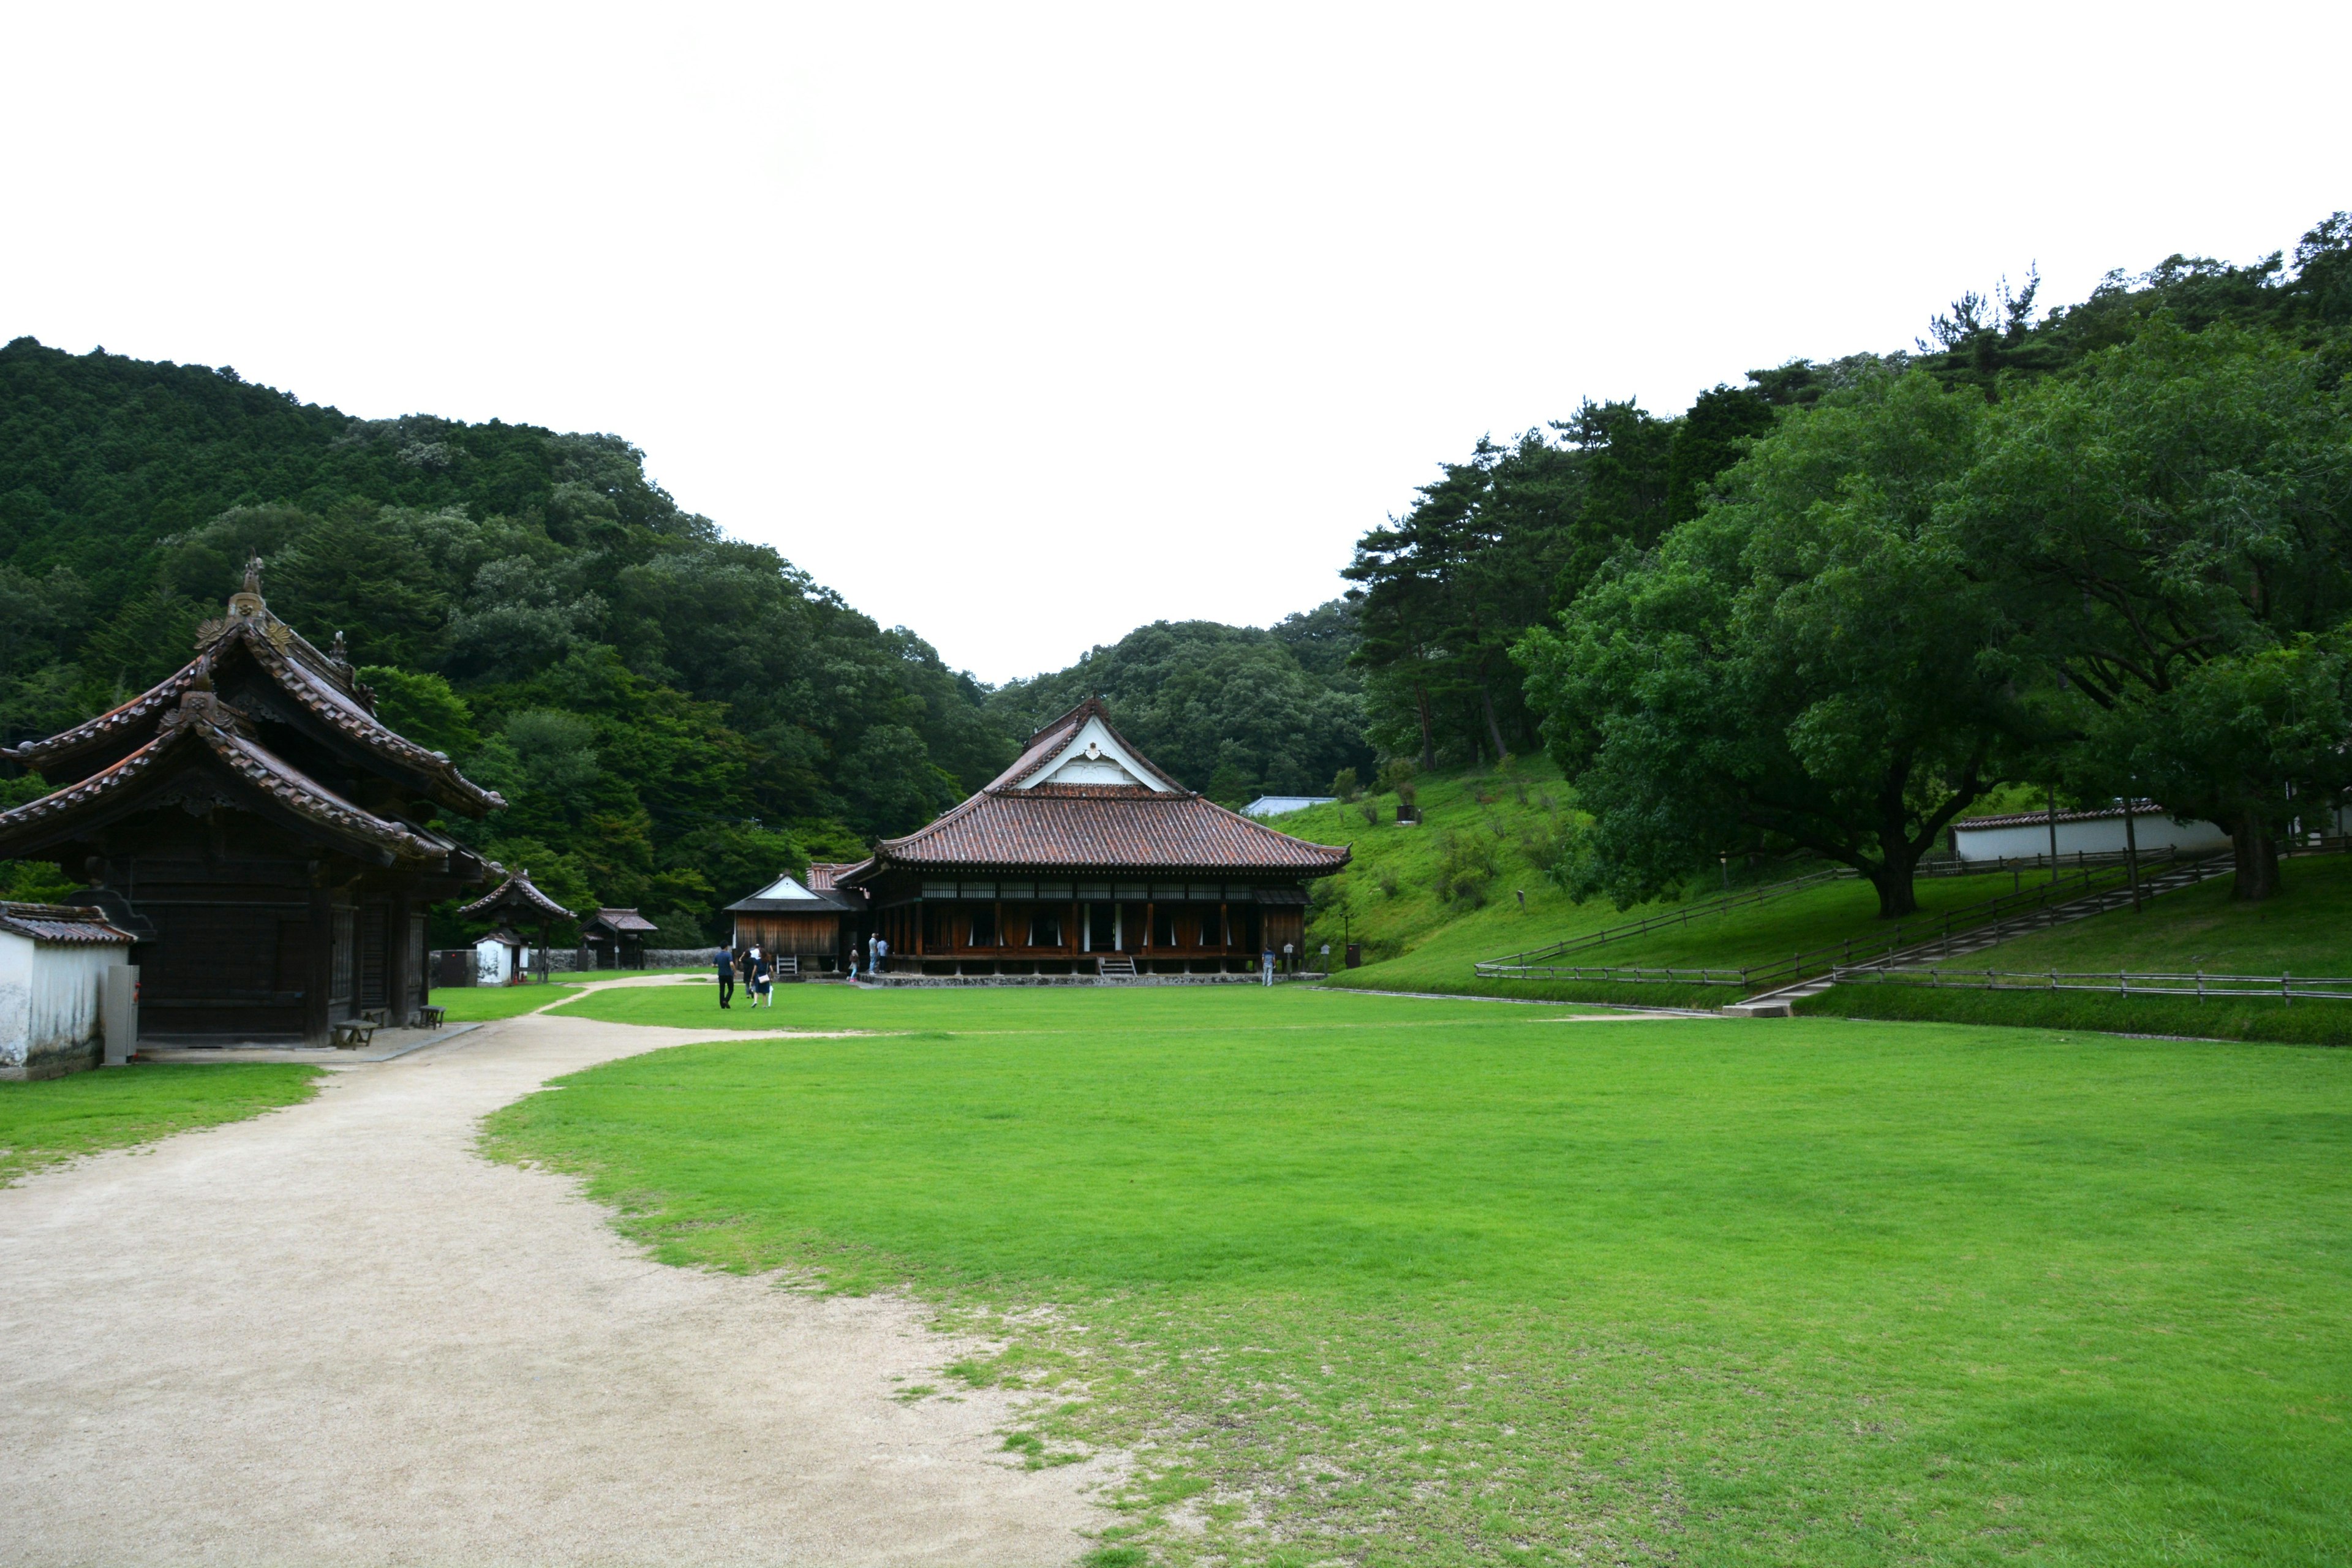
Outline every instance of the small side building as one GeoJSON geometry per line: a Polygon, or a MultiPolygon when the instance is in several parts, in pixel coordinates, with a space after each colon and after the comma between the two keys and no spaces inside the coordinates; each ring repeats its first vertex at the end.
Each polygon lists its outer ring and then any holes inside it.
{"type": "Polygon", "coordinates": [[[583,967],[593,969],[645,969],[645,939],[658,928],[635,909],[604,908],[582,922],[582,946],[586,958],[583,967]]]}
{"type": "Polygon", "coordinates": [[[863,897],[845,892],[831,885],[833,877],[849,867],[829,863],[812,867],[807,882],[785,874],[757,892],[726,908],[733,921],[731,945],[740,952],[757,945],[765,954],[797,958],[803,970],[829,971],[839,964],[864,907],[863,897]]]}
{"type": "Polygon", "coordinates": [[[53,1078],[98,1066],[103,1052],[105,993],[108,971],[127,963],[133,936],[110,924],[98,908],[0,901],[0,1079],[18,1081],[53,1078]]]}
{"type": "MultiPolygon", "coordinates": [[[[1955,858],[1963,862],[2044,858],[2051,852],[2053,817],[2045,810],[1955,820],[1949,827],[1955,858]]],[[[2161,855],[2173,850],[2201,851],[2224,847],[2231,842],[2228,832],[2207,821],[2175,822],[2164,806],[2143,800],[2131,812],[2131,837],[2139,853],[2161,855]]],[[[2060,857],[2122,855],[2127,848],[2125,809],[2116,806],[2094,810],[2059,811],[2054,816],[2057,850],[2060,857]]]]}

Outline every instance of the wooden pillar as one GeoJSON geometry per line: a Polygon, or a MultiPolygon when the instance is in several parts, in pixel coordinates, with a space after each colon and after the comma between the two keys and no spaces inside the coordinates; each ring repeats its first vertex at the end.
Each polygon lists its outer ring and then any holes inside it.
{"type": "Polygon", "coordinates": [[[1145,905],[1146,916],[1141,945],[1142,951],[1149,952],[1152,947],[1156,919],[1156,902],[1147,900],[1145,905]]]}
{"type": "Polygon", "coordinates": [[[309,896],[309,942],[306,953],[302,1010],[302,1034],[305,1044],[318,1047],[329,1045],[331,1019],[329,1003],[332,982],[333,943],[335,930],[331,890],[318,884],[315,868],[309,896]]]}
{"type": "Polygon", "coordinates": [[[409,1016],[409,989],[411,983],[409,954],[409,898],[404,894],[395,894],[388,903],[386,937],[384,1016],[391,1027],[404,1027],[409,1016]]]}
{"type": "Polygon", "coordinates": [[[1074,956],[1083,951],[1081,940],[1076,931],[1076,923],[1078,918],[1079,906],[1075,900],[1068,905],[1072,922],[1071,934],[1066,935],[1063,945],[1066,951],[1074,956]]]}

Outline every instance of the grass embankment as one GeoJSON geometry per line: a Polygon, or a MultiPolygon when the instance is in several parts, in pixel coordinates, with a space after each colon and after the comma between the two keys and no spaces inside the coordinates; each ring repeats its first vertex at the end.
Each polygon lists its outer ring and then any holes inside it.
{"type": "MultiPolygon", "coordinates": [[[[2005,943],[1952,967],[2020,973],[2204,973],[2259,975],[2352,976],[2352,856],[2335,854],[2288,859],[2282,868],[2282,889],[2269,900],[2249,906],[2231,900],[2233,880],[2227,876],[2152,900],[2137,915],[2128,909],[2005,943]]],[[[2128,996],[2076,991],[2042,993],[1853,984],[1841,986],[1802,1005],[1805,1012],[1884,1018],[1920,1018],[2239,1039],[2352,1046],[2352,1000],[2128,996]]]]}
{"type": "Polygon", "coordinates": [[[29,1171],[93,1152],[151,1142],[184,1131],[237,1121],[310,1098],[320,1069],[305,1066],[258,1064],[136,1064],[31,1083],[0,1082],[0,1186],[6,1186],[29,1171]]]}
{"type": "MultiPolygon", "coordinates": [[[[1653,903],[1621,912],[1604,900],[1575,904],[1540,869],[1555,850],[1566,813],[1560,781],[1548,763],[1520,760],[1510,772],[1422,779],[1417,793],[1426,818],[1419,827],[1396,826],[1394,795],[1374,797],[1381,822],[1370,826],[1357,805],[1320,806],[1271,819],[1271,826],[1313,841],[1349,844],[1355,856],[1348,870],[1319,884],[1308,949],[1330,942],[1336,966],[1349,933],[1365,947],[1366,964],[1354,972],[1338,968],[1329,984],[1355,988],[1658,1005],[1718,1005],[1743,994],[1740,986],[1564,981],[1495,981],[1475,975],[1475,963],[1706,901],[1719,889],[1693,887],[1687,904],[1653,903]]],[[[1780,899],[1597,948],[1560,961],[1585,966],[1738,968],[1773,962],[1843,941],[1876,941],[1887,932],[1872,887],[1856,878],[1808,889],[1780,899]]],[[[2012,889],[2005,875],[1919,880],[1916,924],[2012,889]]]]}
{"type": "MultiPolygon", "coordinates": [[[[1011,1349],[961,1373],[1058,1391],[1007,1447],[1046,1461],[1077,1440],[1135,1446],[1143,1461],[1124,1528],[1159,1561],[1410,1563],[1664,1560],[1715,1563],[2342,1563],[2352,1551],[2352,1054],[1820,1020],[1561,1023],[1548,1010],[1284,989],[866,993],[790,986],[772,1013],[729,1025],[906,1030],[882,1038],[719,1041],[610,1063],[494,1115],[491,1146],[576,1172],[669,1262],[815,1270],[844,1289],[901,1283],[953,1309],[1056,1311],[1004,1325],[1011,1349]]],[[[716,1010],[684,989],[604,992],[566,1011],[642,1023],[714,1024],[716,1010]]]]}

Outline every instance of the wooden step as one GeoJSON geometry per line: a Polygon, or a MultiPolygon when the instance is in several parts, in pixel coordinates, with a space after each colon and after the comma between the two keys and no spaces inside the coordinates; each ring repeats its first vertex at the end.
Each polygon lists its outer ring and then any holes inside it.
{"type": "Polygon", "coordinates": [[[1131,957],[1121,955],[1107,955],[1097,959],[1097,974],[1102,977],[1136,977],[1137,972],[1135,962],[1131,957]]]}

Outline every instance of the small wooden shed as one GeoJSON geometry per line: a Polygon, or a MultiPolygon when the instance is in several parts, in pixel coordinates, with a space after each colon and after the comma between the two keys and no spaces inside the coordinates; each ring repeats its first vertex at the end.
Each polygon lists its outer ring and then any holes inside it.
{"type": "Polygon", "coordinates": [[[740,952],[757,945],[766,955],[798,957],[805,969],[830,969],[845,952],[845,939],[856,934],[856,920],[864,906],[864,896],[846,893],[830,886],[831,875],[847,867],[829,863],[812,867],[807,882],[787,874],[725,910],[733,919],[732,946],[740,952]]]}
{"type": "MultiPolygon", "coordinates": [[[[103,1058],[109,972],[125,966],[134,937],[110,924],[99,908],[0,901],[0,1079],[17,1081],[54,1078],[98,1066],[103,1058]]],[[[127,998],[131,988],[118,980],[118,988],[127,998]]]]}
{"type": "Polygon", "coordinates": [[[582,923],[582,945],[590,956],[586,966],[594,969],[642,969],[646,966],[645,943],[646,937],[658,928],[635,909],[603,908],[582,923]]]}

